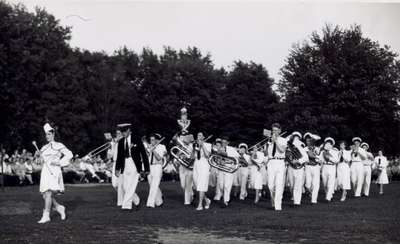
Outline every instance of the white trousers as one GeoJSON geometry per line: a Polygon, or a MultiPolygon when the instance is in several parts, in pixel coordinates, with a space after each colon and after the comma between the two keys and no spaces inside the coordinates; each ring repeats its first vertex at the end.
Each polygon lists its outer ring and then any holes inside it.
{"type": "Polygon", "coordinates": [[[304,182],[304,168],[299,169],[295,169],[291,167],[288,168],[289,183],[293,199],[294,204],[299,205],[300,205],[301,201],[302,193],[304,182]],[[290,171],[290,175],[289,173],[290,171]]]}
{"type": "Polygon", "coordinates": [[[305,185],[307,189],[311,192],[311,202],[313,203],[317,203],[317,201],[320,185],[320,180],[321,166],[319,165],[313,165],[315,166],[310,165],[306,165],[305,168],[305,185]]]}
{"type": "Polygon", "coordinates": [[[140,199],[136,192],[136,188],[138,183],[139,175],[137,171],[136,167],[131,157],[130,158],[125,159],[125,166],[124,171],[118,178],[118,188],[117,205],[122,207],[122,209],[132,209],[132,201],[136,205],[140,204],[140,199]]]}
{"type": "Polygon", "coordinates": [[[150,175],[149,173],[148,177],[149,187],[150,185],[149,193],[147,201],[146,206],[150,207],[161,206],[163,202],[162,197],[162,193],[159,187],[161,180],[163,171],[162,169],[162,165],[160,164],[156,164],[154,165],[150,165],[150,175]]]}
{"type": "Polygon", "coordinates": [[[260,168],[260,170],[258,170],[258,167],[254,165],[248,167],[250,167],[250,187],[256,190],[261,190],[262,188],[263,183],[262,172],[262,168],[266,168],[264,167],[260,168]]]}
{"type": "Polygon", "coordinates": [[[248,179],[250,172],[250,168],[249,166],[247,167],[240,167],[238,170],[238,178],[240,189],[240,199],[243,200],[247,197],[247,187],[248,179]]]}
{"type": "Polygon", "coordinates": [[[354,192],[354,196],[358,197],[362,195],[361,194],[363,183],[364,171],[364,167],[362,162],[352,162],[350,169],[351,173],[351,179],[352,185],[354,192]]]}
{"type": "Polygon", "coordinates": [[[181,165],[180,165],[179,169],[180,183],[182,188],[184,192],[184,204],[188,205],[189,204],[190,204],[193,198],[193,171],[188,169],[185,167],[181,165]]]}
{"type": "Polygon", "coordinates": [[[364,165],[363,182],[363,193],[365,196],[369,196],[370,187],[371,181],[371,166],[369,165],[364,165]]]}
{"type": "Polygon", "coordinates": [[[322,176],[323,184],[326,196],[326,200],[331,200],[333,196],[335,184],[336,176],[336,165],[330,165],[324,164],[322,167],[322,176]]]}
{"type": "Polygon", "coordinates": [[[268,162],[268,167],[267,171],[268,177],[268,185],[270,192],[272,205],[275,209],[276,210],[281,210],[282,208],[282,200],[285,181],[284,182],[285,176],[285,164],[283,160],[275,159],[273,159],[268,162]]]}
{"type": "Polygon", "coordinates": [[[219,201],[223,195],[224,202],[229,202],[230,200],[230,195],[232,187],[234,176],[232,173],[228,173],[220,170],[218,172],[217,183],[217,187],[216,194],[214,198],[214,200],[215,200],[219,201]]]}

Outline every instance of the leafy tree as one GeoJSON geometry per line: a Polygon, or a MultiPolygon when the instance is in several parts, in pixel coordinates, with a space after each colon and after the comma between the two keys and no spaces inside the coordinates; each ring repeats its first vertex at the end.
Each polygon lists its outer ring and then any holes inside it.
{"type": "Polygon", "coordinates": [[[363,36],[360,26],[356,25],[348,29],[342,29],[338,27],[326,26],[320,35],[316,32],[312,33],[310,40],[294,47],[289,54],[285,66],[281,69],[282,79],[279,85],[279,91],[284,95],[285,109],[281,116],[287,119],[286,124],[290,129],[310,130],[319,132],[324,136],[332,136],[338,139],[349,139],[353,136],[360,136],[372,145],[372,149],[383,146],[391,153],[395,153],[399,146],[399,105],[398,100],[400,93],[399,79],[400,75],[400,62],[396,59],[397,55],[387,46],[381,47],[378,43],[363,36]]]}

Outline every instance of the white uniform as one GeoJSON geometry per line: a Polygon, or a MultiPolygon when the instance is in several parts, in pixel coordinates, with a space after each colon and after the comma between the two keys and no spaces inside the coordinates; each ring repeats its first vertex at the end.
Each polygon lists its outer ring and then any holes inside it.
{"type": "MultiPolygon", "coordinates": [[[[111,141],[111,147],[107,152],[107,158],[113,159],[113,155],[114,155],[116,150],[118,150],[118,142],[111,141]]],[[[113,161],[112,168],[112,173],[111,182],[114,189],[117,189],[118,183],[118,179],[115,174],[115,167],[116,163],[114,159],[113,161]]]]}
{"type": "Polygon", "coordinates": [[[261,190],[263,181],[261,169],[266,167],[263,164],[265,159],[263,153],[258,151],[256,155],[258,157],[256,158],[251,157],[251,161],[252,161],[250,168],[250,188],[257,190],[261,190]]]}
{"type": "Polygon", "coordinates": [[[355,197],[357,197],[361,196],[361,193],[363,184],[364,170],[364,166],[362,162],[367,156],[366,152],[363,148],[359,147],[357,153],[352,152],[351,155],[351,164],[350,168],[351,174],[351,180],[354,192],[355,197]]]}
{"type": "Polygon", "coordinates": [[[330,156],[328,160],[325,159],[323,155],[324,151],[320,154],[320,158],[323,163],[322,168],[322,179],[324,188],[326,195],[326,200],[331,201],[334,191],[336,176],[336,166],[339,160],[339,156],[338,152],[340,152],[335,148],[328,150],[330,156]]]}
{"type": "Polygon", "coordinates": [[[350,168],[349,164],[351,160],[351,151],[349,150],[344,150],[341,152],[339,152],[339,158],[339,162],[337,166],[337,183],[339,188],[343,190],[349,190],[351,189],[350,172],[350,168]]]}
{"type": "MultiPolygon", "coordinates": [[[[191,204],[191,203],[193,199],[193,171],[180,164],[179,169],[179,173],[181,188],[183,189],[184,193],[184,204],[187,205],[191,204]]],[[[189,154],[191,154],[191,152],[193,148],[191,143],[188,143],[190,144],[184,146],[187,148],[189,154]]]]}
{"type": "Polygon", "coordinates": [[[251,169],[250,162],[250,157],[248,154],[244,153],[242,156],[246,162],[247,162],[248,166],[244,166],[242,165],[238,170],[238,184],[240,187],[240,200],[244,200],[247,196],[247,186],[248,180],[250,173],[251,169]]]}
{"type": "Polygon", "coordinates": [[[40,152],[44,162],[41,172],[40,185],[40,192],[43,193],[47,191],[62,192],[64,191],[64,186],[62,173],[61,168],[67,166],[70,162],[73,156],[72,152],[68,149],[61,143],[52,141],[41,148],[40,152]],[[52,162],[60,164],[59,166],[51,165],[52,162]]]}
{"type": "Polygon", "coordinates": [[[311,203],[317,203],[317,200],[320,186],[320,182],[321,168],[319,156],[315,154],[314,149],[315,151],[314,147],[306,147],[305,149],[308,155],[309,160],[306,162],[305,171],[305,185],[307,189],[311,192],[311,203]]]}
{"type": "MultiPolygon", "coordinates": [[[[225,202],[229,202],[230,200],[230,195],[234,177],[235,176],[231,173],[226,172],[219,170],[218,173],[217,182],[219,189],[222,189],[222,192],[217,191],[216,195],[214,199],[216,200],[220,200],[222,194],[223,194],[224,203],[225,202]]],[[[226,152],[228,157],[238,158],[239,157],[239,153],[237,152],[235,148],[228,146],[226,148],[226,152]]]]}
{"type": "MultiPolygon", "coordinates": [[[[194,185],[196,186],[196,190],[200,192],[207,192],[208,190],[209,180],[210,170],[210,166],[207,159],[205,154],[204,154],[203,150],[200,150],[200,158],[197,157],[197,152],[195,152],[195,158],[193,170],[193,177],[194,185]]],[[[211,153],[211,144],[207,143],[203,143],[204,150],[205,150],[208,155],[211,153]]]]}
{"type": "Polygon", "coordinates": [[[167,151],[165,146],[161,144],[158,144],[154,150],[154,152],[158,154],[161,158],[161,160],[157,160],[157,158],[152,154],[154,153],[150,153],[149,161],[150,165],[150,172],[148,176],[148,181],[150,186],[149,193],[146,205],[148,207],[153,207],[162,205],[163,201],[162,197],[162,193],[159,187],[161,180],[163,171],[162,166],[165,159],[165,155],[167,154],[167,151]]]}
{"type": "Polygon", "coordinates": [[[288,172],[290,188],[292,193],[294,205],[300,205],[301,202],[302,192],[304,184],[304,165],[308,160],[308,156],[306,150],[300,145],[300,141],[296,138],[294,142],[293,143],[296,148],[300,151],[302,156],[298,161],[298,163],[302,165],[300,168],[295,169],[293,166],[289,165],[289,169],[290,175],[288,172]]]}
{"type": "Polygon", "coordinates": [[[365,196],[369,196],[370,186],[371,182],[372,164],[374,163],[373,158],[374,158],[372,154],[369,152],[367,152],[367,158],[364,160],[363,161],[364,168],[363,181],[363,193],[365,196]]]}
{"type": "Polygon", "coordinates": [[[282,200],[284,187],[285,171],[285,161],[284,163],[285,156],[285,152],[287,145],[287,140],[279,136],[276,141],[277,146],[275,146],[275,154],[273,154],[274,143],[269,143],[268,150],[268,158],[269,158],[267,166],[268,181],[268,185],[270,192],[271,196],[272,206],[277,210],[282,210],[282,200]],[[278,150],[278,146],[283,150],[282,152],[278,150]]]}
{"type": "Polygon", "coordinates": [[[374,167],[376,167],[381,170],[377,180],[376,183],[379,184],[387,184],[389,183],[388,179],[387,170],[388,162],[386,157],[384,156],[376,156],[374,162],[374,167]]]}

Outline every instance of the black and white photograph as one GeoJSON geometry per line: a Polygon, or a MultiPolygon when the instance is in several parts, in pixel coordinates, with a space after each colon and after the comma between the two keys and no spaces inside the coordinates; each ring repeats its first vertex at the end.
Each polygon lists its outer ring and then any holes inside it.
{"type": "Polygon", "coordinates": [[[0,0],[0,244],[119,243],[168,244],[381,243],[400,243],[400,1],[236,0],[188,0],[184,1],[160,0],[0,0]]]}

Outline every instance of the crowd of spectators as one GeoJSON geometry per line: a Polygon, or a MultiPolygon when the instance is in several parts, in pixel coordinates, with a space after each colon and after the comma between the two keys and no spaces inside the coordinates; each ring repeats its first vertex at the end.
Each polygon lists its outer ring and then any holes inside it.
{"type": "MultiPolygon", "coordinates": [[[[40,180],[40,173],[42,166],[37,155],[25,149],[20,150],[15,150],[12,154],[8,154],[5,149],[2,149],[0,156],[0,178],[3,177],[4,183],[6,185],[21,185],[19,186],[38,184],[40,180]]],[[[63,168],[64,182],[67,183],[110,183],[112,178],[113,167],[113,163],[111,159],[106,157],[104,159],[99,155],[93,158],[79,157],[79,155],[75,155],[68,166],[63,168]]],[[[389,165],[387,168],[389,180],[400,180],[400,156],[396,156],[394,157],[388,157],[389,165]]],[[[179,180],[177,176],[177,169],[178,165],[174,165],[171,161],[164,170],[163,180],[179,180]]]]}

